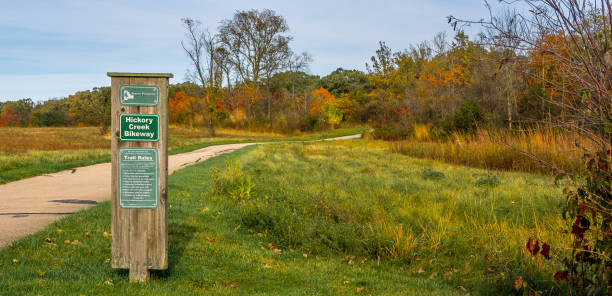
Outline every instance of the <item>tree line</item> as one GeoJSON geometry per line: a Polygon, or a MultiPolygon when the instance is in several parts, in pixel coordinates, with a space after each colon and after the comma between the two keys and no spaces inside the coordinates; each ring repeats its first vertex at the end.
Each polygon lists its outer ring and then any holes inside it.
{"type": "Polygon", "coordinates": [[[110,87],[96,87],[91,90],[80,91],[65,98],[53,99],[38,103],[28,98],[15,101],[0,102],[0,127],[4,126],[23,127],[68,126],[97,126],[101,127],[102,131],[106,131],[110,124],[110,99],[111,92],[110,87]]]}
{"type": "MultiPolygon", "coordinates": [[[[502,34],[496,35],[490,30],[472,39],[455,26],[454,36],[439,32],[431,40],[412,45],[402,50],[393,50],[382,40],[366,65],[366,71],[338,69],[323,77],[309,74],[308,67],[312,59],[308,53],[295,54],[291,47],[292,37],[285,19],[271,10],[236,11],[231,18],[222,21],[213,33],[196,20],[187,18],[181,20],[186,32],[181,45],[192,64],[186,82],[171,85],[169,91],[170,123],[206,127],[213,136],[216,127],[257,128],[286,132],[333,128],[345,124],[368,124],[374,128],[376,136],[387,139],[400,139],[410,136],[416,123],[426,124],[441,134],[456,132],[474,132],[477,128],[515,129],[560,119],[581,124],[574,105],[585,99],[586,92],[581,93],[579,76],[563,75],[565,64],[561,59],[571,51],[564,43],[567,34],[558,30],[543,31],[532,39],[533,50],[527,51],[512,45],[513,39],[502,34]]],[[[106,128],[110,119],[110,91],[107,86],[75,93],[66,98],[35,104],[30,100],[3,103],[0,115],[0,126],[17,126],[97,125],[106,128]]],[[[498,17],[498,21],[510,26],[511,20],[498,17]]],[[[593,16],[594,25],[602,21],[593,16]]]]}

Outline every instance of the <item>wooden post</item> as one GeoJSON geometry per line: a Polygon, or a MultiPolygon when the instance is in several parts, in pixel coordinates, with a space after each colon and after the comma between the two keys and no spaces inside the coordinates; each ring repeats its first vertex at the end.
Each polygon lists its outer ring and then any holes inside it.
{"type": "Polygon", "coordinates": [[[168,159],[167,155],[168,133],[168,84],[173,75],[168,73],[120,73],[110,72],[106,74],[111,77],[112,105],[111,109],[112,123],[111,127],[112,175],[112,268],[130,269],[129,277],[132,282],[146,282],[149,277],[149,269],[163,270],[168,268],[167,209],[168,209],[167,192],[168,159]]]}

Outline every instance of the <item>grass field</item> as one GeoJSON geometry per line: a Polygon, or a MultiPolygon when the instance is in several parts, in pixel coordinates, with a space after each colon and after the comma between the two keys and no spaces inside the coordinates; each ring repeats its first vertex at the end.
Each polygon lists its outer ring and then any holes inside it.
{"type": "MultiPolygon", "coordinates": [[[[99,134],[99,128],[93,127],[61,127],[59,128],[0,128],[0,184],[42,174],[55,172],[66,169],[110,161],[110,136],[99,134]]],[[[285,136],[273,133],[252,132],[237,130],[219,129],[217,137],[209,138],[207,131],[196,129],[187,129],[179,127],[171,127],[169,131],[169,153],[174,154],[191,151],[213,145],[243,142],[291,140],[312,140],[361,133],[364,128],[350,128],[318,133],[307,133],[297,136],[285,136]]]]}
{"type": "Polygon", "coordinates": [[[169,177],[169,250],[170,266],[167,271],[154,272],[147,285],[129,284],[126,271],[112,270],[109,263],[111,242],[104,232],[110,232],[110,206],[107,202],[61,219],[40,232],[17,241],[0,252],[0,290],[10,295],[56,295],[60,294],[107,295],[191,295],[210,294],[233,295],[465,295],[504,295],[516,293],[513,281],[519,276],[544,295],[557,295],[563,292],[552,279],[558,253],[568,243],[559,232],[563,223],[557,210],[562,194],[549,177],[519,173],[488,171],[416,159],[389,151],[387,142],[357,140],[328,143],[283,143],[254,146],[180,170],[169,177]],[[527,254],[523,246],[530,235],[552,244],[553,259],[549,261],[527,254]]]}
{"type": "Polygon", "coordinates": [[[415,125],[413,135],[407,140],[389,143],[391,151],[415,157],[439,160],[444,162],[494,170],[518,171],[542,174],[555,174],[554,167],[571,174],[580,173],[584,168],[583,157],[585,150],[591,148],[592,144],[584,138],[565,132],[542,128],[529,131],[518,132],[498,131],[489,132],[485,130],[480,130],[475,135],[455,134],[450,137],[444,137],[438,138],[430,133],[428,126],[424,125],[415,125]],[[544,162],[542,163],[535,161],[534,157],[544,162]],[[532,157],[527,156],[524,152],[530,153],[532,157]]]}

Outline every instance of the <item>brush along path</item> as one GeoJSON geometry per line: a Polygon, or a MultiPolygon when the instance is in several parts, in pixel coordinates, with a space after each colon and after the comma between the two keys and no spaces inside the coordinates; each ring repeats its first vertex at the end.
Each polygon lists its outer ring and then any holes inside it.
{"type": "MultiPolygon", "coordinates": [[[[81,209],[89,207],[110,198],[111,190],[111,163],[104,163],[26,179],[0,185],[0,248],[4,246],[13,240],[39,230],[56,219],[81,209]]],[[[168,163],[169,175],[177,170],[221,154],[228,153],[247,146],[262,143],[240,143],[211,146],[190,152],[168,156],[168,163]]],[[[342,140],[360,138],[361,134],[325,139],[326,140],[342,140]]]]}

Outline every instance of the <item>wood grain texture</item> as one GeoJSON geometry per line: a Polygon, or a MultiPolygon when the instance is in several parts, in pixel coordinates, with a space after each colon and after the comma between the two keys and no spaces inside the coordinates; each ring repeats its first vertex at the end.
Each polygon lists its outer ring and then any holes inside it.
{"type": "Polygon", "coordinates": [[[155,76],[156,74],[132,74],[140,76],[134,77],[122,75],[111,76],[116,73],[108,73],[112,78],[111,84],[112,98],[112,122],[111,126],[112,136],[111,146],[112,154],[112,250],[112,268],[130,268],[130,280],[141,282],[148,280],[148,269],[166,270],[168,266],[167,213],[168,206],[167,185],[168,159],[167,155],[168,135],[168,78],[173,76],[155,76]],[[158,152],[158,207],[154,209],[124,209],[119,206],[118,193],[118,150],[124,147],[147,147],[156,148],[158,152]],[[119,140],[119,118],[122,113],[143,114],[159,114],[159,142],[136,142],[119,140]],[[118,89],[123,84],[142,85],[158,85],[160,92],[160,100],[158,106],[120,106],[118,89]]]}

